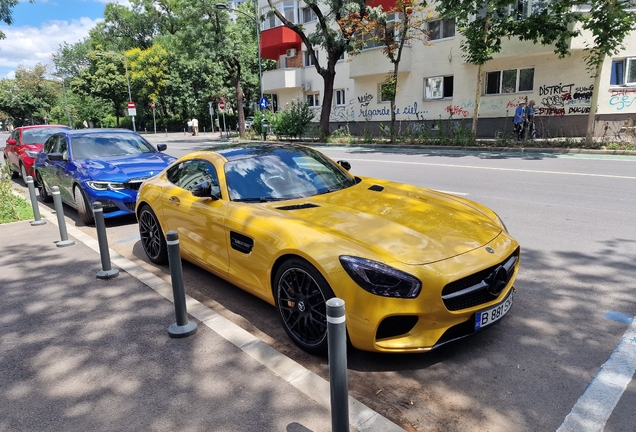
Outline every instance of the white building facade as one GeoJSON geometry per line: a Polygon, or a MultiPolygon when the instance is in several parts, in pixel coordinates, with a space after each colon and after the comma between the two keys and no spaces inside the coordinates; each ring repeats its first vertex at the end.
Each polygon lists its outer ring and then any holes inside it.
{"type": "MultiPolygon", "coordinates": [[[[583,34],[570,41],[571,55],[560,60],[551,46],[543,46],[512,39],[504,41],[502,51],[483,66],[478,136],[491,138],[512,131],[512,116],[520,101],[535,101],[537,112],[536,124],[539,137],[572,137],[585,135],[594,81],[586,67],[584,59],[586,46],[591,40],[590,34],[583,34]]],[[[402,131],[411,123],[425,124],[433,129],[441,122],[463,123],[470,128],[474,111],[478,68],[464,60],[460,46],[462,36],[456,31],[453,20],[440,17],[427,22],[430,38],[427,42],[413,41],[405,47],[399,68],[398,85],[395,108],[398,127],[402,131]]],[[[390,102],[382,100],[380,86],[393,67],[380,46],[366,49],[354,57],[345,56],[337,65],[330,121],[334,130],[347,125],[352,133],[376,132],[381,124],[388,125],[390,121],[390,102]]],[[[261,28],[261,56],[277,61],[277,69],[263,73],[263,89],[275,108],[283,107],[294,99],[302,99],[319,109],[323,99],[323,81],[313,65],[299,37],[280,23],[274,16],[265,20],[261,28]]],[[[605,61],[601,72],[595,136],[617,137],[626,124],[633,126],[636,119],[636,30],[625,37],[624,50],[605,61]]],[[[302,1],[284,1],[274,4],[291,21],[302,24],[308,35],[316,24],[315,16],[302,1]]],[[[266,0],[259,0],[259,14],[267,14],[269,6],[266,0]]],[[[318,53],[321,64],[326,64],[324,51],[318,53]]]]}

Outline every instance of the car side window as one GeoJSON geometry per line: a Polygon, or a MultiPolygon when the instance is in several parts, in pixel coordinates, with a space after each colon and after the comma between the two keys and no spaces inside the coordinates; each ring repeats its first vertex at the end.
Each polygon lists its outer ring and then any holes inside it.
{"type": "Polygon", "coordinates": [[[62,154],[63,158],[68,161],[68,151],[66,139],[63,137],[58,137],[57,145],[55,147],[54,152],[62,154]]]}
{"type": "Polygon", "coordinates": [[[190,191],[197,185],[207,182],[210,183],[212,195],[218,196],[220,192],[218,177],[215,167],[210,162],[203,160],[195,159],[182,162],[168,170],[167,175],[168,180],[179,187],[190,191]]]}
{"type": "Polygon", "coordinates": [[[22,144],[20,142],[20,135],[19,130],[14,130],[14,131],[11,136],[11,140],[12,139],[16,140],[16,144],[18,145],[22,144]]]}
{"type": "Polygon", "coordinates": [[[54,135],[54,136],[49,137],[45,142],[44,146],[43,147],[43,152],[47,154],[52,153],[57,143],[58,138],[59,137],[54,135]]]}

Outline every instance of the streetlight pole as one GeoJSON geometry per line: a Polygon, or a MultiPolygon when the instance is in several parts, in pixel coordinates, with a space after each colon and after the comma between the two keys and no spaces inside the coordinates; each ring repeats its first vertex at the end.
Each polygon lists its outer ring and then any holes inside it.
{"type": "MultiPolygon", "coordinates": [[[[257,43],[257,54],[259,73],[259,85],[260,95],[259,104],[263,97],[263,92],[262,71],[260,51],[261,42],[260,33],[260,26],[257,18],[259,17],[258,8],[258,0],[255,0],[255,18],[245,12],[238,9],[228,7],[226,4],[220,3],[216,4],[215,7],[220,10],[225,10],[237,12],[249,18],[254,22],[256,27],[257,43]]],[[[260,110],[263,110],[262,106],[260,110]]]]}
{"type": "Polygon", "coordinates": [[[69,108],[67,96],[65,86],[65,79],[64,77],[60,77],[62,78],[63,90],[66,108],[69,125],[69,127],[73,128],[72,127],[72,122],[69,108]]]}

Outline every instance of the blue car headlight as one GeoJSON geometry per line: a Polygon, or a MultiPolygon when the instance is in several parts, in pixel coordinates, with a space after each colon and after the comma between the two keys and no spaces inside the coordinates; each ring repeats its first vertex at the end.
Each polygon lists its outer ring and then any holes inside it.
{"type": "Polygon", "coordinates": [[[339,260],[345,270],[349,275],[360,287],[373,294],[386,297],[405,298],[415,298],[420,293],[422,284],[418,279],[402,271],[378,262],[362,258],[349,256],[340,256],[339,260]]]}
{"type": "Polygon", "coordinates": [[[124,183],[120,182],[116,182],[94,181],[87,181],[86,184],[92,189],[100,191],[112,190],[114,191],[126,189],[124,183]]]}

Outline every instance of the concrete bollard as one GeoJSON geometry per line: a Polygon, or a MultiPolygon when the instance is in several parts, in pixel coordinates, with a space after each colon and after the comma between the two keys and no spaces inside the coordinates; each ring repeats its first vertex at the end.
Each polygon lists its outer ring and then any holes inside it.
{"type": "Polygon", "coordinates": [[[328,342],[329,371],[330,377],[332,432],[349,432],[349,417],[348,394],[347,371],[346,332],[345,304],[343,300],[338,298],[331,298],[326,302],[327,310],[328,342]]]}
{"type": "Polygon", "coordinates": [[[34,221],[29,222],[32,226],[36,226],[45,224],[46,222],[45,220],[41,219],[36,195],[35,190],[34,182],[32,176],[27,176],[26,182],[28,187],[32,209],[34,214],[34,221]]]}
{"type": "Polygon", "coordinates": [[[169,335],[173,338],[184,338],[197,332],[197,323],[188,321],[185,298],[185,294],[183,280],[179,241],[177,232],[173,230],[167,232],[166,236],[169,262],[173,290],[173,294],[176,318],[176,322],[169,327],[169,335]]]}
{"type": "Polygon", "coordinates": [[[61,240],[56,243],[57,247],[63,247],[73,245],[76,243],[72,240],[69,240],[68,237],[64,215],[62,202],[60,192],[58,186],[52,186],[52,195],[54,203],[54,207],[56,212],[60,234],[61,240]]]}
{"type": "Polygon", "coordinates": [[[92,205],[97,233],[102,266],[102,270],[97,273],[96,277],[99,279],[108,279],[116,277],[119,273],[119,269],[113,269],[112,270],[105,224],[103,213],[103,207],[101,202],[97,201],[92,205]]]}

